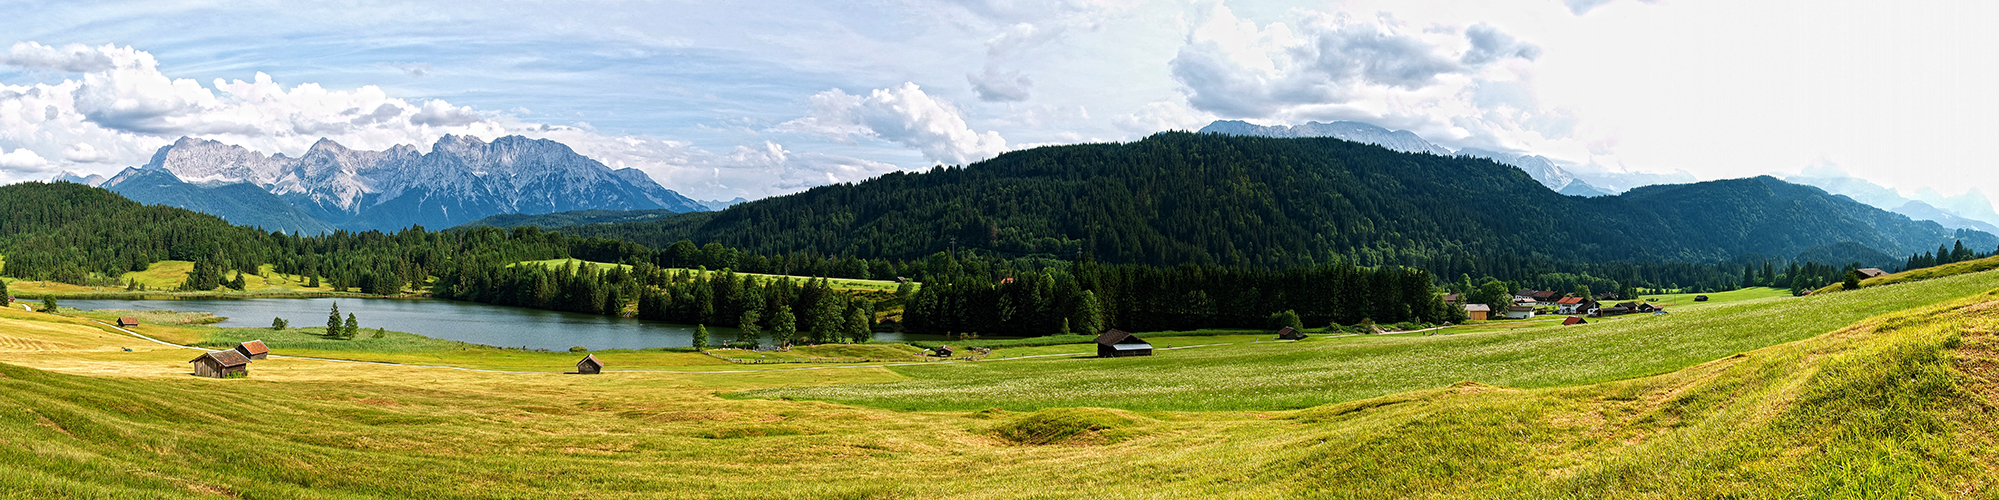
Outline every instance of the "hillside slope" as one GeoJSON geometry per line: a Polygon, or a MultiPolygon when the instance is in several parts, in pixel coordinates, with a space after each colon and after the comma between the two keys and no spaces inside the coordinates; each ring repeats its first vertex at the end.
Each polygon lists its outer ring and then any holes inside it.
{"type": "Polygon", "coordinates": [[[127,198],[144,204],[169,206],[219,216],[233,224],[249,226],[295,234],[314,235],[334,231],[334,226],[300,211],[279,197],[251,184],[237,183],[211,187],[200,186],[184,182],[166,170],[128,170],[117,177],[106,182],[104,187],[127,198]]]}
{"type": "Polygon", "coordinates": [[[1012,152],[969,166],[894,173],[856,184],[840,184],[742,204],[714,214],[686,214],[658,221],[564,229],[575,234],[623,237],[659,247],[684,238],[766,253],[802,251],[869,257],[915,257],[956,247],[985,249],[1004,254],[1073,257],[1080,253],[1111,262],[1175,265],[1185,263],[1286,266],[1343,259],[1450,269],[1452,264],[1500,255],[1592,262],[1646,260],[1708,262],[1750,254],[1789,257],[1810,248],[1852,241],[1891,255],[1904,255],[1959,240],[1978,248],[1999,246],[1999,236],[1949,230],[1931,222],[1918,222],[1815,189],[1762,178],[1655,187],[1619,196],[1580,198],[1552,192],[1516,168],[1482,159],[1406,153],[1330,138],[1281,139],[1165,132],[1134,143],[1057,146],[1012,152]]]}

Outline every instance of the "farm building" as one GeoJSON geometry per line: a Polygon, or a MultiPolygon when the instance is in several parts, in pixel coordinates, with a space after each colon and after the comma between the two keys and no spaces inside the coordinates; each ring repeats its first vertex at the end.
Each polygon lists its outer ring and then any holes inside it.
{"type": "Polygon", "coordinates": [[[1510,306],[1506,308],[1505,317],[1512,319],[1526,319],[1531,318],[1534,314],[1534,307],[1522,305],[1510,306]]]}
{"type": "Polygon", "coordinates": [[[1706,295],[1697,295],[1694,299],[1694,301],[1699,302],[1705,302],[1709,300],[1709,297],[1706,295]]]}
{"type": "Polygon", "coordinates": [[[1491,312],[1490,306],[1483,304],[1468,304],[1463,306],[1470,320],[1487,320],[1491,312]]]}
{"type": "Polygon", "coordinates": [[[1582,316],[1569,316],[1563,321],[1563,325],[1567,326],[1587,324],[1587,322],[1582,316]]]}
{"type": "Polygon", "coordinates": [[[947,345],[941,345],[932,349],[932,351],[936,356],[949,358],[954,355],[954,350],[947,345]]]}
{"type": "Polygon", "coordinates": [[[1129,333],[1113,329],[1100,335],[1096,340],[1099,357],[1150,356],[1153,352],[1153,347],[1145,341],[1129,333]]]}
{"type": "Polygon", "coordinates": [[[261,340],[252,340],[238,345],[234,350],[252,360],[261,360],[267,358],[269,350],[261,340]]]}
{"type": "Polygon", "coordinates": [[[1306,338],[1306,334],[1298,329],[1288,326],[1286,326],[1277,332],[1278,339],[1283,340],[1301,340],[1306,338]]]}
{"type": "Polygon", "coordinates": [[[1565,297],[1556,301],[1559,314],[1577,314],[1586,313],[1588,310],[1597,308],[1598,304],[1593,300],[1587,297],[1565,297]]]}
{"type": "Polygon", "coordinates": [[[1890,273],[1878,268],[1863,268],[1856,271],[1861,274],[1863,278],[1872,278],[1890,275],[1890,273]]]}
{"type": "Polygon", "coordinates": [[[600,374],[604,365],[593,355],[588,355],[577,363],[577,374],[600,374]]]}
{"type": "Polygon", "coordinates": [[[240,374],[247,377],[247,366],[250,362],[249,358],[234,350],[224,350],[205,353],[189,362],[195,364],[194,375],[205,377],[220,378],[227,378],[234,374],[240,374]]]}
{"type": "Polygon", "coordinates": [[[134,327],[139,325],[138,318],[127,316],[118,318],[117,325],[122,328],[134,327]]]}

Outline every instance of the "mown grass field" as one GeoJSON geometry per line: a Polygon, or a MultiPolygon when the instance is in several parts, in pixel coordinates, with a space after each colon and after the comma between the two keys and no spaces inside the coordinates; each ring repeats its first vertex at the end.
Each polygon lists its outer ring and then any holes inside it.
{"type": "MultiPolygon", "coordinates": [[[[1999,396],[1999,294],[1990,272],[1801,299],[1759,299],[1597,325],[1466,334],[1362,336],[1270,342],[1267,334],[1159,337],[1160,344],[1211,342],[1225,345],[1163,351],[1151,360],[1041,358],[929,366],[704,373],[514,374],[275,358],[255,363],[247,380],[200,379],[186,375],[192,351],[145,343],[82,319],[0,310],[0,490],[6,497],[226,498],[1759,498],[1991,497],[1999,494],[1994,398],[1999,396]],[[1020,410],[978,408],[924,411],[775,397],[820,387],[848,391],[934,383],[945,375],[1000,384],[964,392],[1020,403],[1020,410]],[[1301,395],[1346,390],[1321,383],[1332,378],[1379,390],[1414,372],[1487,375],[1425,377],[1410,390],[1287,409],[1301,395]],[[1243,396],[1185,390],[1178,385],[1107,387],[1077,376],[1089,370],[1112,375],[1107,381],[1211,373],[1208,383],[1243,396]],[[1152,405],[1131,398],[1165,401],[1216,399],[1224,405],[1152,405]],[[1196,365],[1193,370],[1128,363],[1174,359],[1196,365]],[[1342,364],[1313,365],[1298,352],[1346,359],[1342,364]],[[1012,378],[991,378],[988,369],[1017,368],[1012,378]],[[1213,360],[1223,357],[1247,367],[1233,371],[1213,360]]],[[[905,395],[910,400],[957,404],[960,391],[905,395]]],[[[158,326],[159,331],[194,336],[202,326],[158,326]]]]}
{"type": "Polygon", "coordinates": [[[1231,411],[1303,408],[1467,382],[1527,388],[1588,384],[1664,373],[1753,349],[1817,336],[1868,317],[1979,293],[1999,286],[1999,273],[1982,273],[1810,298],[1775,297],[1722,303],[1692,311],[1571,326],[1456,334],[1367,335],[1276,345],[1245,344],[1162,352],[1154,356],[1108,360],[1056,358],[962,365],[893,367],[911,380],[884,384],[857,384],[745,392],[740,397],[809,399],[909,411],[957,411],[993,408],[1024,410],[1071,406],[1094,406],[1151,411],[1231,411]]]}
{"type": "MultiPolygon", "coordinates": [[[[1999,256],[1995,256],[1891,274],[1886,276],[1864,279],[1859,283],[1864,287],[1904,283],[1990,270],[1999,268],[1999,256]]],[[[1834,283],[1813,292],[1822,293],[1843,291],[1843,283],[1834,283]]]]}
{"type": "MultiPolygon", "coordinates": [[[[144,291],[129,291],[125,285],[111,286],[83,286],[65,283],[6,279],[9,292],[18,298],[30,299],[51,296],[57,297],[142,295],[151,296],[281,297],[294,296],[351,295],[359,296],[364,294],[348,292],[337,292],[328,284],[323,282],[317,287],[310,287],[308,277],[277,273],[272,266],[267,264],[260,267],[260,274],[244,274],[245,288],[239,291],[224,287],[209,291],[193,292],[175,292],[194,264],[188,261],[160,261],[151,265],[145,270],[125,273],[118,278],[125,283],[139,283],[145,287],[144,291]]],[[[233,271],[224,273],[224,279],[232,279],[235,275],[233,271]]]]}
{"type": "Polygon", "coordinates": [[[1657,305],[1671,307],[1701,306],[1722,304],[1740,301],[1779,297],[1791,297],[1789,289],[1766,287],[1748,287],[1732,291],[1709,293],[1688,293],[1641,295],[1640,300],[1648,300],[1657,305]],[[1702,295],[1709,296],[1709,301],[1695,302],[1695,298],[1702,295]]]}

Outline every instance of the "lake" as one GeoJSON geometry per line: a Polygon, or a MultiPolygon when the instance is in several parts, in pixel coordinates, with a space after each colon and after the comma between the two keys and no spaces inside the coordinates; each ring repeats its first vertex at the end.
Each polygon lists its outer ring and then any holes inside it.
{"type": "MultiPolygon", "coordinates": [[[[199,299],[177,300],[61,299],[61,306],[83,309],[164,310],[209,312],[226,319],[215,326],[230,327],[270,327],[273,318],[283,317],[294,327],[324,326],[330,308],[337,302],[344,317],[352,312],[363,329],[383,328],[436,338],[502,347],[524,347],[532,349],[565,350],[575,345],[595,350],[690,346],[694,326],[654,321],[510,307],[450,300],[408,299],[311,298],[307,299],[199,299]]],[[[711,344],[738,337],[736,328],[708,327],[711,344]]],[[[913,340],[924,337],[891,333],[877,333],[880,340],[913,340]]]]}

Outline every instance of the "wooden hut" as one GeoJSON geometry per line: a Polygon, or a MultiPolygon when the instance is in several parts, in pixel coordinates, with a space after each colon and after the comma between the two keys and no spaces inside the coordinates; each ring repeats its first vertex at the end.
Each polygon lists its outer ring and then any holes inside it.
{"type": "Polygon", "coordinates": [[[1567,326],[1587,324],[1587,322],[1582,316],[1569,316],[1563,321],[1563,325],[1567,326]]]}
{"type": "Polygon", "coordinates": [[[604,365],[593,355],[588,355],[577,363],[577,374],[600,374],[604,365]]]}
{"type": "Polygon", "coordinates": [[[1694,298],[1694,301],[1699,302],[1705,302],[1709,300],[1709,297],[1706,295],[1699,295],[1694,298]]]}
{"type": "Polygon", "coordinates": [[[1305,333],[1290,326],[1286,326],[1277,332],[1278,339],[1283,340],[1302,340],[1308,337],[1305,333]]]}
{"type": "Polygon", "coordinates": [[[236,346],[235,351],[252,360],[262,360],[267,358],[269,350],[261,340],[246,341],[236,346]]]}
{"type": "Polygon", "coordinates": [[[941,345],[931,350],[937,357],[950,357],[954,355],[954,350],[947,345],[941,345]]]}
{"type": "Polygon", "coordinates": [[[227,378],[234,374],[240,374],[247,377],[247,367],[251,360],[235,350],[224,350],[205,353],[189,362],[195,364],[194,375],[215,378],[227,378]]]}
{"type": "Polygon", "coordinates": [[[1151,356],[1154,348],[1148,343],[1129,333],[1113,329],[1100,335],[1096,340],[1099,357],[1151,356]]]}
{"type": "Polygon", "coordinates": [[[136,317],[127,316],[118,318],[116,325],[122,328],[128,328],[137,326],[140,324],[136,317]]]}
{"type": "Polygon", "coordinates": [[[1487,320],[1491,312],[1490,306],[1483,304],[1467,304],[1462,307],[1466,312],[1470,320],[1487,320]]]}

